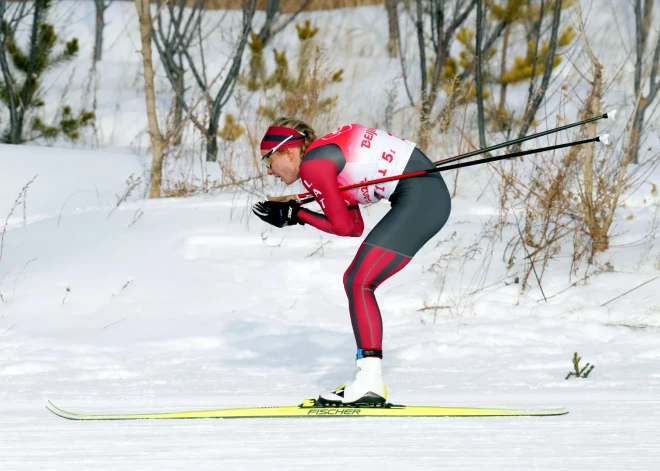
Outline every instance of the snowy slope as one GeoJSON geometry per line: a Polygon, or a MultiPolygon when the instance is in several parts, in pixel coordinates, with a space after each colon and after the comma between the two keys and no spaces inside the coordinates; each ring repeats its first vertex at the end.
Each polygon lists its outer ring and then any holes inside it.
{"type": "MultiPolygon", "coordinates": [[[[468,242],[494,209],[456,197],[449,227],[428,244],[408,267],[378,290],[385,327],[385,373],[392,400],[399,403],[569,407],[569,416],[544,419],[361,419],[357,421],[296,421],[283,419],[182,423],[79,424],[64,421],[44,410],[46,397],[74,410],[137,411],[259,405],[294,404],[350,377],[354,347],[341,278],[360,241],[324,236],[307,227],[277,230],[245,217],[247,198],[224,195],[152,201],[136,198],[113,211],[112,201],[65,204],[72,195],[95,188],[100,195],[122,194],[127,176],[140,170],[139,158],[57,149],[18,148],[30,152],[29,162],[41,172],[28,194],[26,221],[17,220],[5,233],[1,272],[0,335],[0,469],[179,469],[192,463],[198,469],[256,469],[361,468],[371,469],[434,468],[469,469],[510,469],[526,462],[529,469],[650,469],[660,456],[657,443],[660,341],[657,287],[651,283],[601,308],[603,303],[658,274],[654,269],[635,270],[634,249],[612,251],[611,262],[618,269],[539,304],[537,292],[519,299],[518,286],[499,283],[470,297],[477,260],[448,278],[445,291],[440,294],[435,274],[427,270],[452,243],[446,240],[452,230],[468,242]],[[597,367],[588,379],[565,381],[574,350],[597,367]],[[453,309],[419,312],[425,304],[457,304],[453,309]],[[120,161],[106,172],[106,158],[120,161]]],[[[25,170],[13,147],[1,146],[0,175],[30,176],[33,169],[25,170]]],[[[569,286],[565,274],[559,270],[547,279],[545,290],[552,295],[569,286]]],[[[371,229],[387,209],[386,202],[366,210],[366,226],[371,229]]],[[[10,176],[15,191],[23,186],[10,176]]],[[[454,270],[463,261],[451,260],[454,270]]]]}

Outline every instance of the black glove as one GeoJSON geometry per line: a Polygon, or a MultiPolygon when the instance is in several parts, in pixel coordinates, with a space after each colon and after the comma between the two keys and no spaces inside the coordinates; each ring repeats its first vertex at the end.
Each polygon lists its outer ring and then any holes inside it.
{"type": "Polygon", "coordinates": [[[300,204],[293,201],[285,202],[266,201],[257,203],[253,207],[253,213],[257,215],[262,220],[272,225],[280,228],[297,224],[303,224],[303,222],[298,219],[297,215],[300,209],[300,204]]]}

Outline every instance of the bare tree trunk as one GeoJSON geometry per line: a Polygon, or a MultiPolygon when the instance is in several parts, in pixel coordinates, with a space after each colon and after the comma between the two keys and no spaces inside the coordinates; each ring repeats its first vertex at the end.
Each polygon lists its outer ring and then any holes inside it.
{"type": "Polygon", "coordinates": [[[639,98],[629,136],[628,150],[629,158],[633,163],[638,164],[639,162],[639,152],[641,141],[642,128],[644,123],[644,114],[645,108],[639,98]]]}
{"type": "Polygon", "coordinates": [[[217,159],[217,133],[220,114],[222,109],[232,94],[239,76],[243,52],[247,43],[247,38],[251,29],[252,20],[254,16],[256,5],[256,0],[243,0],[243,18],[242,29],[231,67],[218,93],[212,103],[210,109],[210,118],[207,133],[207,161],[211,161],[215,162],[217,159]]]}
{"type": "Polygon", "coordinates": [[[385,0],[385,6],[388,18],[389,36],[387,50],[390,57],[397,57],[398,53],[399,30],[398,11],[398,0],[385,0]]]}
{"type": "Polygon", "coordinates": [[[420,149],[426,150],[430,142],[431,129],[434,124],[432,113],[438,93],[442,69],[450,52],[451,40],[455,35],[456,30],[461,26],[471,11],[479,0],[463,0],[454,2],[455,6],[454,15],[452,21],[445,25],[445,2],[441,0],[432,0],[430,9],[431,23],[431,40],[435,56],[433,64],[433,76],[429,79],[427,71],[429,67],[426,58],[426,42],[424,28],[424,9],[422,0],[416,0],[416,16],[415,20],[420,58],[421,87],[419,127],[417,135],[417,144],[420,149]],[[460,11],[461,7],[466,4],[465,9],[460,11]]]}
{"type": "MultiPolygon", "coordinates": [[[[553,70],[554,59],[557,42],[558,30],[561,17],[561,1],[556,1],[553,15],[551,31],[551,37],[549,43],[549,48],[541,85],[537,90],[530,93],[528,105],[519,137],[522,137],[526,135],[539,107],[545,96],[553,70]]],[[[530,80],[534,81],[534,71],[530,80]]],[[[537,47],[540,37],[537,41],[537,47]]]]}
{"type": "Polygon", "coordinates": [[[649,76],[650,88],[649,93],[645,98],[643,95],[643,79],[644,55],[647,45],[648,33],[650,26],[650,19],[652,15],[652,2],[646,0],[644,12],[642,11],[641,0],[635,0],[635,4],[634,8],[636,23],[636,59],[634,81],[634,85],[636,97],[636,107],[630,134],[629,142],[626,150],[629,159],[635,164],[639,163],[639,152],[643,130],[645,114],[646,110],[654,99],[660,86],[656,79],[658,68],[658,63],[660,56],[660,34],[658,34],[658,38],[652,60],[650,78],[649,76]]]}
{"type": "Polygon", "coordinates": [[[151,179],[150,198],[159,198],[161,194],[162,172],[165,145],[163,136],[159,128],[156,111],[155,100],[154,73],[152,58],[152,49],[151,45],[152,29],[152,19],[150,13],[150,9],[149,0],[135,0],[136,6],[138,12],[142,51],[145,82],[146,102],[149,131],[153,153],[153,157],[151,169],[151,179]]]}
{"type": "MultiPolygon", "coordinates": [[[[494,120],[492,130],[495,131],[503,128],[501,121],[504,115],[504,111],[506,100],[507,82],[502,81],[500,90],[499,103],[497,111],[496,119],[494,120]]],[[[503,77],[506,72],[506,63],[509,40],[510,32],[511,28],[508,24],[505,29],[502,47],[502,56],[500,73],[500,77],[503,77]]]]}
{"type": "MultiPolygon", "coordinates": [[[[428,81],[426,54],[426,45],[424,33],[423,0],[416,0],[416,9],[417,13],[416,22],[416,26],[418,45],[420,57],[421,87],[421,101],[419,129],[417,143],[418,147],[425,152],[427,148],[430,140],[431,116],[432,107],[427,85],[428,81]]],[[[444,13],[441,9],[440,14],[444,13]]],[[[441,20],[440,24],[444,23],[441,20]]]]}
{"type": "Polygon", "coordinates": [[[280,0],[269,0],[266,9],[266,19],[264,24],[258,34],[258,36],[262,41],[264,45],[271,39],[273,33],[272,28],[273,22],[275,17],[279,10],[280,0]]]}
{"type": "Polygon", "coordinates": [[[93,55],[93,61],[96,62],[102,60],[103,34],[103,30],[105,25],[104,20],[105,0],[95,0],[96,14],[95,35],[95,39],[93,55]]]}
{"type": "MultiPolygon", "coordinates": [[[[592,252],[598,252],[606,250],[609,246],[608,237],[609,226],[604,227],[598,217],[594,202],[594,167],[595,143],[591,143],[586,146],[586,152],[583,164],[584,172],[584,186],[583,205],[585,213],[585,219],[592,241],[592,252]]],[[[591,49],[584,28],[581,6],[577,3],[576,7],[579,19],[578,25],[585,50],[594,68],[594,77],[592,85],[592,90],[587,100],[584,112],[584,118],[598,115],[601,110],[601,102],[603,89],[602,84],[602,66],[591,49]]],[[[587,130],[587,138],[591,139],[597,136],[597,123],[586,124],[587,130]]],[[[617,209],[615,205],[611,210],[617,209]]]]}
{"type": "Polygon", "coordinates": [[[220,113],[215,114],[215,113],[210,116],[206,137],[207,143],[206,150],[207,154],[205,159],[210,162],[214,162],[217,161],[218,142],[217,141],[217,132],[219,123],[220,113]]]}
{"type": "MultiPolygon", "coordinates": [[[[182,101],[175,97],[174,121],[173,125],[174,129],[173,146],[180,146],[182,142],[183,132],[183,106],[181,102],[182,101]]],[[[184,92],[184,71],[182,69],[177,72],[177,87],[175,91],[176,96],[183,96],[184,92]]],[[[181,57],[178,63],[182,63],[181,57]]]]}
{"type": "Polygon", "coordinates": [[[653,15],[652,11],[653,5],[653,0],[645,0],[643,21],[642,22],[642,29],[643,41],[645,45],[647,42],[649,30],[652,22],[653,15]]]}
{"type": "Polygon", "coordinates": [[[477,0],[476,37],[476,53],[477,57],[475,82],[476,88],[476,93],[478,122],[479,142],[481,148],[486,148],[484,121],[483,90],[482,69],[482,60],[483,56],[481,47],[482,43],[483,23],[483,13],[482,0],[477,0]]]}
{"type": "Polygon", "coordinates": [[[628,148],[629,154],[631,159],[634,163],[638,163],[638,155],[640,140],[641,128],[643,124],[644,110],[644,105],[642,101],[642,86],[643,58],[646,45],[643,24],[643,16],[641,0],[635,0],[634,8],[636,28],[636,60],[634,78],[634,86],[636,97],[635,115],[633,121],[628,148]]]}
{"type": "Polygon", "coordinates": [[[423,0],[416,0],[416,12],[417,16],[415,21],[419,52],[420,56],[421,88],[424,94],[427,88],[427,75],[426,52],[426,46],[424,34],[423,0]]]}
{"type": "MultiPolygon", "coordinates": [[[[37,51],[39,36],[39,27],[41,20],[41,14],[43,10],[43,2],[36,1],[34,7],[32,29],[31,33],[28,66],[26,72],[25,84],[22,91],[22,95],[16,99],[15,113],[7,140],[11,144],[19,144],[22,142],[25,114],[31,103],[33,94],[37,84],[37,80],[35,76],[37,51]]],[[[9,68],[7,72],[9,75],[9,68]]]]}

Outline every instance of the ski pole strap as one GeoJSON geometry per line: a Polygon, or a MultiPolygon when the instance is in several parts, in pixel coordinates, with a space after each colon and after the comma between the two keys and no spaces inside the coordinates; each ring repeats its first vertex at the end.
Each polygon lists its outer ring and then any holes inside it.
{"type": "Polygon", "coordinates": [[[361,359],[367,357],[377,357],[382,358],[382,350],[370,350],[358,349],[357,352],[357,359],[361,359]]]}

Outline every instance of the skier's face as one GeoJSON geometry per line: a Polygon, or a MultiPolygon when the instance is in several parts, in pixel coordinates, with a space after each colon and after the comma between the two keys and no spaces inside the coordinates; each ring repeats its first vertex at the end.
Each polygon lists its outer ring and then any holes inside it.
{"type": "MultiPolygon", "coordinates": [[[[272,175],[278,178],[286,184],[289,185],[299,179],[299,168],[301,160],[301,147],[293,148],[275,151],[270,157],[270,166],[267,171],[268,175],[272,175]]],[[[268,151],[262,151],[262,156],[267,154],[268,151]]]]}

